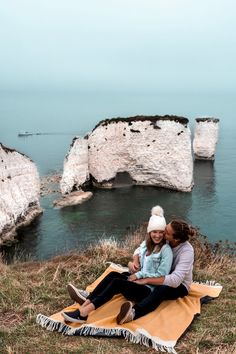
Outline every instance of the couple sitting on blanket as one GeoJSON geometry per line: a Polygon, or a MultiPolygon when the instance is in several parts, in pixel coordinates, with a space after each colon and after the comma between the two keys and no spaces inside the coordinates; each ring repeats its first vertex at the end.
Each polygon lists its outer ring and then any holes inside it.
{"type": "Polygon", "coordinates": [[[106,276],[90,294],[78,289],[71,284],[68,285],[68,290],[70,297],[81,305],[80,309],[70,312],[63,312],[62,314],[65,320],[69,322],[80,323],[85,323],[90,313],[110,300],[115,294],[121,294],[129,301],[123,302],[116,320],[119,325],[129,322],[147,314],[157,308],[163,300],[173,300],[187,295],[192,279],[192,273],[194,257],[194,252],[192,247],[188,240],[194,233],[193,229],[185,222],[181,220],[172,220],[167,226],[163,210],[160,206],[152,207],[152,214],[149,221],[147,229],[147,237],[134,252],[133,261],[128,263],[129,273],[125,272],[121,273],[113,271],[106,276]]]}

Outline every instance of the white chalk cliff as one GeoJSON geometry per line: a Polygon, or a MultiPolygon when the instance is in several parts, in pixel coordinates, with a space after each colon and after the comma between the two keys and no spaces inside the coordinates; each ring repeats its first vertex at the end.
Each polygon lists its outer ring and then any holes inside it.
{"type": "Polygon", "coordinates": [[[88,140],[83,138],[78,137],[73,140],[69,154],[66,157],[64,161],[64,166],[62,178],[60,184],[61,191],[63,195],[69,193],[74,189],[79,190],[81,185],[82,185],[89,180],[88,159],[88,140]]]}
{"type": "Polygon", "coordinates": [[[170,116],[135,116],[137,117],[109,119],[100,122],[88,136],[84,139],[78,138],[78,146],[74,147],[76,140],[67,157],[68,162],[64,164],[64,170],[61,184],[62,194],[66,190],[64,186],[66,183],[69,186],[68,180],[73,181],[67,191],[70,192],[73,188],[78,189],[88,182],[89,174],[94,185],[98,187],[109,188],[113,188],[117,173],[127,172],[131,178],[134,185],[148,185],[168,188],[183,191],[191,191],[193,184],[193,162],[191,150],[191,134],[188,124],[188,119],[182,117],[170,116]],[[88,150],[88,155],[86,155],[86,143],[88,150]]]}
{"type": "Polygon", "coordinates": [[[35,164],[26,156],[14,150],[8,148],[1,144],[0,145],[0,244],[10,243],[15,237],[17,228],[21,226],[29,224],[42,210],[39,205],[40,183],[39,175],[35,164]]]}
{"type": "Polygon", "coordinates": [[[216,145],[218,140],[219,120],[220,119],[212,118],[197,118],[196,121],[196,126],[193,143],[193,149],[195,156],[196,159],[202,159],[213,160],[215,159],[215,155],[216,145]]]}

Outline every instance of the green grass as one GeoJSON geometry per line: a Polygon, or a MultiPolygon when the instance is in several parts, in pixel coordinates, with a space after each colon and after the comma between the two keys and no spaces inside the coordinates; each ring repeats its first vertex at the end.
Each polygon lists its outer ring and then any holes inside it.
{"type": "MultiPolygon", "coordinates": [[[[156,353],[153,349],[137,344],[133,344],[121,339],[115,338],[73,337],[65,336],[56,332],[50,332],[37,325],[35,321],[37,313],[51,314],[68,305],[68,296],[66,290],[66,286],[70,281],[82,288],[96,279],[107,267],[106,261],[113,261],[125,265],[137,244],[144,238],[144,228],[142,228],[132,236],[128,236],[127,241],[121,245],[113,240],[98,242],[97,246],[81,253],[68,254],[43,262],[28,262],[24,263],[16,262],[10,266],[0,262],[0,354],[38,354],[77,353],[86,354],[94,353],[98,354],[107,353],[111,354],[156,353]]],[[[193,240],[196,256],[194,276],[197,280],[215,279],[223,285],[223,290],[219,298],[202,307],[201,316],[197,317],[186,334],[178,342],[176,346],[177,353],[192,354],[226,354],[236,353],[236,317],[235,252],[231,255],[223,254],[219,250],[215,254],[204,238],[199,235],[193,240]]]]}

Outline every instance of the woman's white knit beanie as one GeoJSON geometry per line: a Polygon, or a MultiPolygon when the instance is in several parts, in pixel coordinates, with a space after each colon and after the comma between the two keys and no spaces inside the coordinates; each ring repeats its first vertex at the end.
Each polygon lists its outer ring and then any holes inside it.
{"type": "Polygon", "coordinates": [[[166,221],[164,217],[164,212],[161,206],[156,206],[152,208],[151,213],[151,217],[150,217],[148,225],[147,230],[148,233],[155,230],[164,231],[166,226],[166,221]]]}

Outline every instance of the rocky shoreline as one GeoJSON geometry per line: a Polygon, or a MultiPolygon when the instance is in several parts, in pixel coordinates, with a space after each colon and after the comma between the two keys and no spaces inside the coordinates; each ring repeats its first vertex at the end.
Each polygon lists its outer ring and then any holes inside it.
{"type": "Polygon", "coordinates": [[[56,174],[52,174],[40,177],[40,196],[43,197],[50,194],[56,193],[60,193],[60,185],[61,175],[57,173],[56,174]]]}
{"type": "Polygon", "coordinates": [[[89,192],[79,191],[74,191],[67,195],[63,196],[53,202],[53,206],[56,208],[61,208],[69,206],[77,205],[82,203],[88,200],[92,197],[93,193],[88,191],[89,192]]]}

